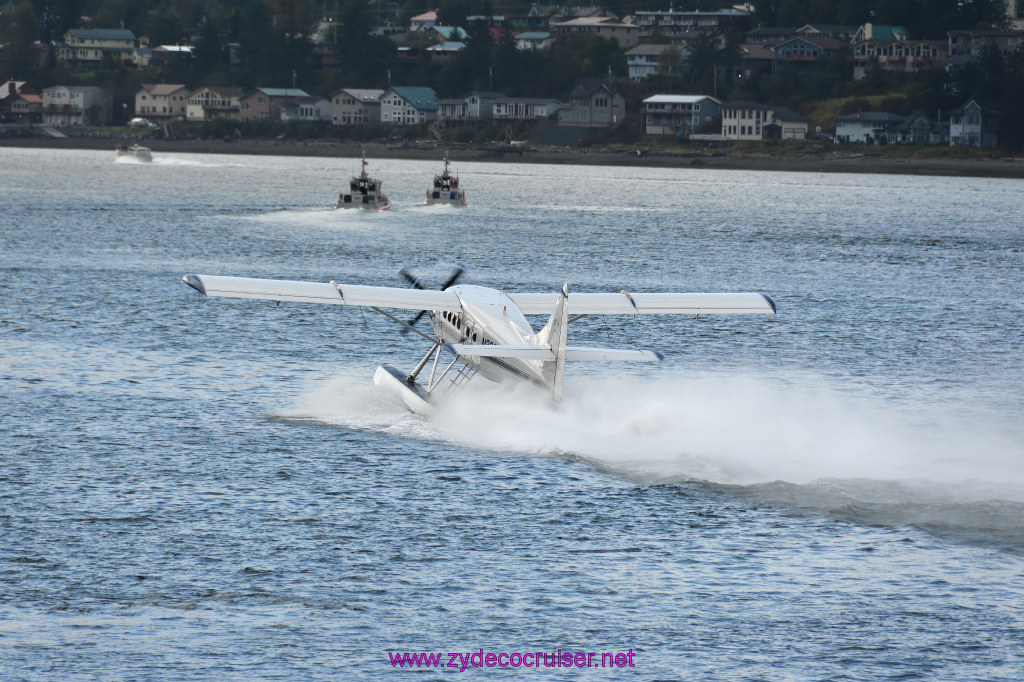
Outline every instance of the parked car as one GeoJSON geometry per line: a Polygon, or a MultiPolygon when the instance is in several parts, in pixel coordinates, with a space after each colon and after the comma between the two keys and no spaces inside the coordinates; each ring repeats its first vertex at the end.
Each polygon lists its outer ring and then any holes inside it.
{"type": "Polygon", "coordinates": [[[131,119],[128,123],[128,127],[146,127],[153,128],[157,127],[157,124],[147,119],[140,117],[136,117],[131,119]]]}

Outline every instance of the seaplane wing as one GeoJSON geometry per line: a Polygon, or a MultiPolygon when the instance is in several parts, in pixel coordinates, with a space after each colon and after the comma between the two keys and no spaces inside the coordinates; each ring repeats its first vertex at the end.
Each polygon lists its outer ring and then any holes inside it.
{"type": "Polygon", "coordinates": [[[413,310],[454,311],[462,310],[458,296],[454,292],[416,289],[296,281],[190,274],[183,277],[185,283],[207,296],[258,299],[279,301],[364,306],[413,310]]]}
{"type": "MultiPolygon", "coordinates": [[[[445,347],[459,356],[513,358],[540,361],[553,361],[557,358],[552,348],[535,345],[502,345],[446,344],[445,347]]],[[[565,350],[565,361],[624,362],[658,362],[664,357],[656,351],[594,348],[568,346],[565,350]]]]}
{"type": "MultiPolygon", "coordinates": [[[[570,315],[621,314],[625,315],[648,314],[688,314],[695,315],[710,314],[755,313],[772,314],[776,312],[776,306],[770,297],[756,293],[629,293],[623,291],[619,293],[573,293],[568,298],[568,307],[570,315]]],[[[550,314],[557,300],[558,293],[507,293],[508,297],[514,302],[523,314],[550,314]]]]}

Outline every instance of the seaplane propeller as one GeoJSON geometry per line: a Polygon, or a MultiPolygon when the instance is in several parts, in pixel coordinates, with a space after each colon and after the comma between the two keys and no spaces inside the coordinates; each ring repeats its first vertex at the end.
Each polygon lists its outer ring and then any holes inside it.
{"type": "MultiPolygon", "coordinates": [[[[465,271],[462,267],[456,266],[447,280],[439,289],[443,291],[454,285],[461,277],[465,271]]],[[[421,290],[427,289],[419,278],[410,273],[407,269],[402,268],[399,273],[406,279],[413,288],[421,290]]],[[[428,312],[422,309],[413,319],[408,322],[408,327],[413,327],[428,312]]],[[[400,333],[404,334],[408,332],[408,329],[402,328],[400,333]]]]}

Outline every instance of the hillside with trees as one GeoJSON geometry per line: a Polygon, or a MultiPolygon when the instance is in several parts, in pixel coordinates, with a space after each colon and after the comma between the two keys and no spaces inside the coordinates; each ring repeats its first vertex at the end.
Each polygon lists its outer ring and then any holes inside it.
{"type": "MultiPolygon", "coordinates": [[[[385,87],[389,84],[433,87],[440,97],[460,96],[472,90],[497,90],[512,96],[565,98],[578,78],[611,77],[628,96],[632,112],[650,93],[711,92],[721,99],[742,99],[787,106],[810,117],[854,111],[872,101],[895,113],[948,111],[972,97],[1003,113],[1000,145],[1013,149],[1024,147],[1024,56],[990,50],[978,61],[949,72],[939,69],[916,74],[873,71],[860,81],[852,80],[849,47],[810,70],[786,70],[742,82],[725,76],[739,60],[740,34],[725,36],[724,45],[710,37],[694,40],[686,64],[635,84],[627,79],[625,51],[613,40],[578,35],[559,39],[543,51],[518,51],[511,37],[496,37],[487,24],[470,18],[498,14],[508,17],[527,15],[531,6],[524,3],[497,3],[481,0],[408,0],[402,4],[349,0],[64,0],[18,0],[0,8],[0,76],[42,84],[99,85],[114,92],[115,109],[131,101],[142,82],[181,82],[188,86],[297,87],[322,96],[343,87],[385,87]],[[159,69],[142,69],[112,61],[82,70],[57,61],[53,45],[71,28],[124,27],[153,44],[190,44],[194,53],[159,69]],[[393,37],[415,13],[437,8],[439,24],[461,25],[468,33],[464,50],[445,63],[400,58],[393,37]],[[337,56],[337,64],[324,68],[316,53],[323,46],[337,56]]],[[[765,0],[755,5],[755,26],[799,26],[807,23],[859,25],[867,21],[905,26],[913,37],[943,40],[949,30],[1005,26],[1006,20],[1002,0],[765,0]]],[[[668,2],[605,2],[597,4],[618,15],[644,10],[664,10],[668,2]]],[[[734,3],[700,2],[701,10],[730,6],[734,3]]]]}

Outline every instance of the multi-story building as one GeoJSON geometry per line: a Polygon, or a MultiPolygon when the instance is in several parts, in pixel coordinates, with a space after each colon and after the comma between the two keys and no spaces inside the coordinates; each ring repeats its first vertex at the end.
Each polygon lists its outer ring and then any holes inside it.
{"type": "Polygon", "coordinates": [[[835,118],[835,138],[838,142],[855,143],[875,143],[883,139],[889,142],[896,142],[897,134],[894,130],[906,121],[907,117],[887,112],[858,112],[835,118]]]}
{"type": "Polygon", "coordinates": [[[130,30],[120,29],[70,29],[65,33],[63,43],[58,45],[56,49],[57,58],[62,61],[73,62],[99,62],[109,58],[131,62],[135,47],[135,36],[130,30]]]}
{"type": "Polygon", "coordinates": [[[875,67],[888,71],[914,72],[930,68],[940,59],[948,55],[945,43],[938,41],[914,40],[898,40],[890,41],[868,40],[853,45],[853,80],[862,80],[870,69],[875,67]]]}
{"type": "Polygon", "coordinates": [[[332,117],[331,101],[326,98],[314,96],[296,97],[281,107],[281,121],[295,120],[302,121],[330,121],[332,117]]]}
{"type": "Polygon", "coordinates": [[[634,24],[622,22],[613,17],[580,17],[569,20],[551,23],[550,28],[553,37],[572,35],[594,35],[615,40],[623,48],[628,48],[638,44],[640,36],[640,28],[634,24]]]}
{"type": "Polygon", "coordinates": [[[559,126],[605,127],[613,125],[622,120],[625,114],[625,98],[619,91],[606,82],[598,79],[584,79],[577,82],[569,97],[569,106],[559,111],[559,126]]]}
{"type": "Polygon", "coordinates": [[[382,95],[380,114],[382,123],[396,125],[414,125],[428,122],[437,117],[438,107],[438,99],[435,91],[431,88],[415,87],[392,87],[382,95]]]}
{"type": "Polygon", "coordinates": [[[211,120],[215,118],[226,118],[235,119],[239,118],[240,108],[240,99],[244,92],[236,87],[206,86],[198,89],[189,95],[187,102],[186,119],[190,121],[200,121],[211,120]]]}
{"type": "Polygon", "coordinates": [[[94,86],[67,86],[57,85],[42,90],[42,101],[43,105],[42,122],[53,125],[100,125],[110,123],[112,114],[112,96],[110,92],[94,86]]]}
{"type": "Polygon", "coordinates": [[[135,114],[142,117],[167,119],[180,118],[186,118],[190,91],[184,84],[143,84],[135,96],[135,114]]]}
{"type": "Polygon", "coordinates": [[[239,101],[240,107],[239,118],[244,121],[266,119],[281,120],[281,107],[296,98],[310,96],[304,90],[288,88],[257,88],[242,96],[239,101]]]}
{"type": "Polygon", "coordinates": [[[561,109],[565,108],[565,104],[555,99],[547,98],[529,98],[510,97],[494,100],[493,105],[492,117],[496,119],[515,120],[521,119],[534,120],[547,120],[556,117],[561,109]]]}
{"type": "Polygon", "coordinates": [[[738,101],[721,104],[722,124],[722,136],[728,140],[736,140],[759,141],[773,139],[804,139],[807,133],[809,123],[808,119],[785,107],[773,107],[753,102],[738,101]]]}
{"type": "Polygon", "coordinates": [[[948,32],[948,53],[950,57],[957,57],[961,56],[974,57],[980,56],[986,47],[990,46],[999,50],[1002,55],[1006,56],[1019,52],[1024,41],[1024,31],[970,30],[957,30],[948,32]]]}
{"type": "Polygon", "coordinates": [[[694,133],[698,128],[714,119],[720,112],[721,102],[715,98],[704,95],[655,95],[644,100],[644,112],[645,132],[652,135],[694,133]]]}
{"type": "Polygon", "coordinates": [[[350,125],[381,122],[381,99],[385,91],[381,89],[369,89],[343,88],[331,94],[331,120],[334,125],[350,125]]]}
{"type": "Polygon", "coordinates": [[[728,9],[701,11],[677,11],[672,9],[663,11],[637,11],[634,16],[639,28],[641,37],[647,38],[656,35],[663,35],[677,42],[682,37],[696,33],[725,34],[732,32],[745,32],[751,29],[751,9],[728,9]]]}
{"type": "Polygon", "coordinates": [[[997,134],[1000,112],[983,107],[976,100],[971,99],[958,109],[950,112],[949,133],[949,142],[951,146],[993,147],[997,146],[997,134]]]}
{"type": "MultiPolygon", "coordinates": [[[[657,74],[665,58],[670,56],[681,66],[689,56],[691,50],[684,45],[646,44],[641,44],[626,52],[627,68],[628,76],[632,81],[636,82],[653,75],[657,74]],[[675,56],[668,54],[675,51],[675,56]]],[[[674,75],[679,76],[678,70],[674,75]]]]}

